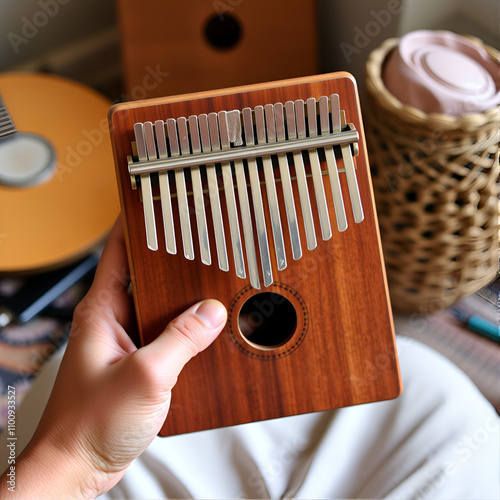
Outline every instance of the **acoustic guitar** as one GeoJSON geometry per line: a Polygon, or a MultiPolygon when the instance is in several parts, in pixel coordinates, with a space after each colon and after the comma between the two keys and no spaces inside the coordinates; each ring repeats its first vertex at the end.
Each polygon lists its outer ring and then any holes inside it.
{"type": "Polygon", "coordinates": [[[106,116],[110,105],[110,101],[86,86],[55,75],[24,73],[0,73],[0,273],[31,273],[53,269],[75,261],[95,248],[109,232],[119,212],[119,204],[106,116]]]}
{"type": "Polygon", "coordinates": [[[228,308],[228,322],[224,331],[208,349],[188,363],[174,389],[170,414],[160,433],[165,436],[347,406],[398,397],[401,387],[392,320],[356,84],[349,74],[339,73],[215,91],[119,104],[110,109],[109,119],[132,278],[132,286],[142,343],[150,343],[176,315],[197,301],[211,297],[220,300],[228,308]]]}

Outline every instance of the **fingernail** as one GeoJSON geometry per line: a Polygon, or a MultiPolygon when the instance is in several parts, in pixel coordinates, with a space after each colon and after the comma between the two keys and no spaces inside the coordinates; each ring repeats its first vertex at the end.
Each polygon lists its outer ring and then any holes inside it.
{"type": "Polygon", "coordinates": [[[221,325],[226,319],[227,314],[224,306],[217,300],[209,299],[201,302],[195,312],[196,314],[207,327],[211,328],[215,328],[221,325]]]}

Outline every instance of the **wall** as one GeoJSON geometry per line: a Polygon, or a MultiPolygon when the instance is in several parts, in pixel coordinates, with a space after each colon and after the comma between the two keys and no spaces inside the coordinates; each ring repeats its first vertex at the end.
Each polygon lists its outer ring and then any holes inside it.
{"type": "Polygon", "coordinates": [[[364,66],[369,53],[384,40],[397,34],[399,21],[404,5],[402,0],[372,0],[342,1],[318,0],[318,25],[321,51],[320,58],[322,71],[347,71],[353,74],[357,80],[359,87],[363,87],[364,66]]]}
{"type": "Polygon", "coordinates": [[[78,39],[100,31],[115,23],[114,0],[2,0],[0,6],[0,71],[4,71],[78,39]]]}
{"type": "Polygon", "coordinates": [[[401,35],[415,29],[446,29],[477,36],[492,46],[499,47],[500,0],[354,0],[348,1],[318,0],[318,24],[321,52],[320,56],[322,72],[343,70],[351,72],[356,78],[361,91],[363,90],[364,69],[366,61],[371,51],[387,38],[401,35]]]}
{"type": "Polygon", "coordinates": [[[459,33],[473,35],[479,37],[486,43],[500,50],[500,0],[494,0],[406,0],[406,7],[402,14],[398,33],[402,34],[417,29],[447,29],[459,33]]]}

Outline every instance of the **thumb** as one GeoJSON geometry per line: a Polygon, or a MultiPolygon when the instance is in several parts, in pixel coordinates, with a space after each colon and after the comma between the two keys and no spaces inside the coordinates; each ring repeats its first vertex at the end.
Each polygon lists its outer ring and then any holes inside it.
{"type": "Polygon", "coordinates": [[[194,356],[209,346],[222,330],[226,322],[227,314],[225,307],[218,301],[210,299],[195,304],[170,322],[164,331],[152,342],[140,350],[148,359],[148,364],[156,368],[156,373],[165,383],[164,390],[171,390],[176,381],[179,374],[186,363],[194,356]]]}

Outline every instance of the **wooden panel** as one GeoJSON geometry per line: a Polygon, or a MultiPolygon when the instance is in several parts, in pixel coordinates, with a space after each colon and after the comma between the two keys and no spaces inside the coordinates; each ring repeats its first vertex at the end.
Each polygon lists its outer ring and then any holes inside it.
{"type": "Polygon", "coordinates": [[[117,0],[121,33],[123,71],[128,99],[141,99],[159,96],[165,96],[308,75],[317,73],[317,50],[315,1],[281,0],[223,1],[191,0],[184,2],[173,0],[149,0],[143,3],[132,0],[117,0]],[[226,49],[217,48],[209,42],[204,32],[209,19],[225,19],[223,23],[229,22],[229,17],[233,18],[241,28],[241,37],[235,45],[226,49]]]}
{"type": "MultiPolygon", "coordinates": [[[[349,74],[341,73],[206,93],[117,105],[110,113],[116,164],[126,228],[135,302],[142,339],[146,343],[154,339],[177,314],[197,301],[207,298],[217,298],[229,308],[229,324],[214,344],[187,365],[174,390],[171,411],[161,434],[170,435],[392,398],[396,397],[401,391],[393,329],[360,113],[355,82],[349,74]],[[198,256],[191,262],[180,255],[170,255],[164,249],[159,201],[155,201],[160,249],[156,252],[147,250],[142,206],[137,192],[131,189],[126,156],[130,154],[134,123],[212,112],[333,94],[339,93],[341,107],[360,134],[360,154],[356,159],[357,175],[365,218],[359,225],[354,222],[344,173],[340,174],[349,228],[340,234],[336,229],[328,176],[323,176],[334,236],[326,242],[321,240],[318,216],[314,213],[318,247],[312,251],[307,250],[296,184],[293,185],[304,257],[294,262],[284,224],[288,268],[279,272],[272,254],[274,283],[264,291],[274,291],[288,298],[297,310],[297,327],[292,338],[282,346],[271,350],[258,349],[245,342],[239,332],[237,320],[240,309],[245,300],[260,292],[249,287],[249,279],[236,278],[233,265],[228,272],[221,272],[216,265],[204,266],[198,256]]],[[[311,181],[309,187],[311,200],[315,199],[311,181]]],[[[285,211],[280,193],[279,198],[281,213],[285,211]]],[[[207,221],[211,220],[207,202],[207,221]]],[[[266,193],[263,185],[262,194],[265,202],[266,193]]],[[[230,229],[226,226],[226,242],[230,229]]],[[[222,191],[221,206],[225,205],[222,191]]],[[[232,258],[228,244],[230,263],[232,258]]]]}

